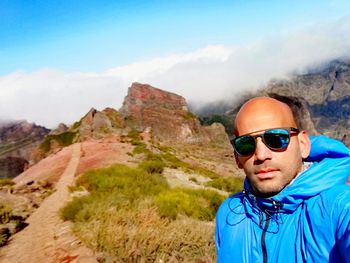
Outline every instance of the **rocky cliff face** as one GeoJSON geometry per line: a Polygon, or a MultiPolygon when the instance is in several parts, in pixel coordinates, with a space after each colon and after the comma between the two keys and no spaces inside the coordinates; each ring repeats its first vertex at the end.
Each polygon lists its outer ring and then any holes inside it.
{"type": "Polygon", "coordinates": [[[278,97],[288,103],[292,108],[297,119],[298,126],[308,131],[310,135],[322,134],[339,139],[350,148],[350,61],[341,61],[337,60],[323,65],[319,67],[310,69],[308,73],[295,76],[289,79],[277,80],[273,80],[265,87],[254,93],[243,94],[240,99],[240,103],[235,104],[231,102],[230,111],[226,108],[229,103],[218,105],[213,104],[201,109],[199,113],[204,123],[209,124],[214,121],[218,121],[224,124],[229,134],[233,134],[232,127],[232,122],[241,104],[252,97],[259,96],[267,96],[278,97]],[[221,105],[225,105],[224,109],[221,105]]]}
{"type": "Polygon", "coordinates": [[[350,66],[349,62],[336,60],[338,61],[333,61],[322,67],[311,70],[306,74],[295,76],[289,80],[272,80],[266,88],[271,92],[278,93],[283,92],[284,95],[304,98],[310,105],[323,105],[329,102],[344,99],[342,98],[350,96],[350,66]]]}
{"type": "Polygon", "coordinates": [[[197,117],[189,111],[186,101],[183,97],[151,86],[146,84],[134,83],[129,89],[120,112],[124,120],[127,127],[141,131],[147,128],[151,128],[154,136],[161,140],[171,141],[171,140],[187,142],[206,141],[210,141],[210,129],[203,129],[197,117]]]}
{"type": "Polygon", "coordinates": [[[76,122],[73,126],[68,129],[68,131],[77,133],[75,141],[84,141],[91,138],[99,139],[109,135],[109,134],[113,134],[120,133],[124,127],[124,123],[118,111],[111,108],[107,108],[102,111],[99,111],[93,108],[78,122],[76,122]]]}
{"type": "Polygon", "coordinates": [[[308,108],[312,120],[318,132],[344,141],[350,147],[349,131],[350,129],[350,63],[346,61],[334,61],[326,65],[312,70],[307,74],[296,76],[289,80],[274,80],[267,86],[264,92],[271,93],[271,92],[287,96],[291,96],[301,98],[306,102],[305,106],[308,108]]]}

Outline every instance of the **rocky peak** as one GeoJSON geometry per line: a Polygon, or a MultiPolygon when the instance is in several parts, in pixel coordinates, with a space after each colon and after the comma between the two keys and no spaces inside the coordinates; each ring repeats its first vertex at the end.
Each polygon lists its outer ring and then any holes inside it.
{"type": "Polygon", "coordinates": [[[134,83],[129,88],[127,96],[126,96],[122,107],[119,111],[128,127],[138,130],[143,130],[147,128],[151,128],[155,136],[161,139],[169,140],[170,139],[182,139],[193,140],[200,132],[200,125],[199,121],[195,115],[188,111],[188,107],[186,101],[182,96],[156,88],[146,84],[134,83]]]}
{"type": "Polygon", "coordinates": [[[120,110],[121,114],[126,114],[130,111],[129,107],[133,108],[133,106],[137,106],[139,108],[149,107],[156,106],[161,106],[168,109],[188,111],[187,104],[185,100],[182,96],[153,87],[147,84],[143,84],[135,82],[129,87],[127,96],[126,96],[124,101],[123,106],[120,110]]]}
{"type": "MultiPolygon", "coordinates": [[[[89,112],[79,121],[78,125],[78,129],[76,129],[79,133],[80,139],[78,140],[83,141],[89,138],[100,138],[112,133],[118,132],[119,128],[123,128],[123,122],[118,112],[111,108],[107,108],[102,111],[99,111],[93,108],[91,108],[89,112]]],[[[72,129],[74,129],[74,124],[72,129]]]]}

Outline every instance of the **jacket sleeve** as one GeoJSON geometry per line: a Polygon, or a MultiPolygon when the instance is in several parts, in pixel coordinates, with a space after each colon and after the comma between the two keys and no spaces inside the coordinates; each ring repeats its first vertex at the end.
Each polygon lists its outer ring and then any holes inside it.
{"type": "Polygon", "coordinates": [[[218,215],[217,213],[216,220],[215,235],[214,237],[215,241],[217,255],[219,253],[220,245],[220,237],[219,224],[219,220],[218,215]]]}
{"type": "Polygon", "coordinates": [[[337,212],[337,221],[336,234],[335,232],[337,242],[337,246],[341,255],[344,260],[348,260],[348,258],[350,254],[350,187],[349,187],[336,199],[338,199],[337,206],[334,212],[337,212]]]}

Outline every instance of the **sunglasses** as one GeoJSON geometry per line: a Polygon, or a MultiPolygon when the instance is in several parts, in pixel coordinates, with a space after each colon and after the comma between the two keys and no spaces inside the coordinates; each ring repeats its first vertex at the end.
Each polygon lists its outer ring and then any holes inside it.
{"type": "Polygon", "coordinates": [[[231,140],[231,144],[232,144],[237,154],[241,156],[249,156],[255,153],[256,147],[256,138],[260,137],[265,145],[270,149],[274,151],[283,151],[288,147],[292,133],[299,134],[299,130],[296,128],[291,127],[287,128],[275,128],[266,130],[262,133],[256,135],[252,135],[248,134],[241,136],[235,138],[231,140]]]}

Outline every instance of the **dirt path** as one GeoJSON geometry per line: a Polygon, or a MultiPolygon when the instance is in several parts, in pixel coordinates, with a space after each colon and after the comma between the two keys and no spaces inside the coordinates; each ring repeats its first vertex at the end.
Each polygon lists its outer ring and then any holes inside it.
{"type": "Polygon", "coordinates": [[[58,211],[69,199],[69,195],[68,186],[73,183],[77,167],[79,163],[81,147],[80,144],[74,144],[72,151],[72,155],[69,163],[56,186],[56,191],[44,201],[41,205],[27,220],[28,226],[23,230],[12,237],[9,245],[0,250],[0,262],[12,263],[25,263],[58,262],[62,263],[77,262],[97,262],[92,252],[88,249],[81,245],[79,241],[71,233],[71,223],[62,221],[59,217],[58,211]]]}

